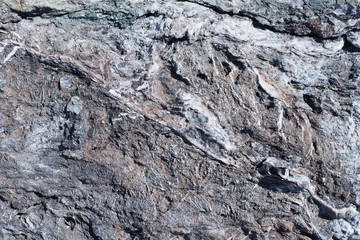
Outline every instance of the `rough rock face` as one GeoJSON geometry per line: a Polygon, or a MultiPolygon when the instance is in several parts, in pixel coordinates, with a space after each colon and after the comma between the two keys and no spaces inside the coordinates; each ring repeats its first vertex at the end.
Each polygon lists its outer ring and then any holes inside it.
{"type": "Polygon", "coordinates": [[[359,7],[355,1],[285,0],[205,0],[197,1],[145,0],[107,1],[93,0],[1,0],[0,8],[0,239],[11,239],[268,239],[360,239],[360,124],[360,33],[356,31],[360,23],[359,7]]]}

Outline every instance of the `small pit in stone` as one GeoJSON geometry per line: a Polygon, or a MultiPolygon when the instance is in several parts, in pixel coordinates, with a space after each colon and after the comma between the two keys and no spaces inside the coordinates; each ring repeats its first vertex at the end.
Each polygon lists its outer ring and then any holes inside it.
{"type": "Polygon", "coordinates": [[[69,228],[72,230],[75,228],[76,223],[73,217],[71,217],[67,216],[69,217],[64,217],[64,224],[69,228]]]}
{"type": "Polygon", "coordinates": [[[308,94],[304,94],[303,96],[303,100],[310,106],[315,113],[320,114],[322,112],[321,101],[319,99],[312,95],[308,94]]]}

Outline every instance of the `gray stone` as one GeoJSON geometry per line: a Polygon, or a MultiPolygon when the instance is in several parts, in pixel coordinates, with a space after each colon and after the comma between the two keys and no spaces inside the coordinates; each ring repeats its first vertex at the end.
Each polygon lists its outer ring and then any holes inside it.
{"type": "Polygon", "coordinates": [[[79,98],[81,97],[75,96],[73,96],[70,100],[68,104],[67,103],[67,107],[66,109],[68,112],[72,112],[76,114],[79,114],[81,111],[83,107],[83,101],[79,98]]]}
{"type": "Polygon", "coordinates": [[[6,117],[3,113],[0,113],[0,123],[4,121],[6,117]]]}
{"type": "Polygon", "coordinates": [[[2,79],[0,79],[0,91],[3,92],[4,92],[5,88],[6,81],[2,79]]]}
{"type": "Polygon", "coordinates": [[[348,41],[355,47],[360,49],[360,32],[354,31],[350,32],[346,35],[348,41]]]}
{"type": "Polygon", "coordinates": [[[59,0],[2,0],[0,5],[0,75],[2,90],[0,97],[0,239],[209,239],[352,239],[360,233],[360,159],[360,54],[358,47],[359,8],[355,1],[285,0],[208,0],[168,1],[152,0],[143,1],[59,0]]]}
{"type": "Polygon", "coordinates": [[[58,52],[63,53],[68,50],[67,43],[63,41],[59,40],[54,42],[54,47],[58,52]]]}
{"type": "Polygon", "coordinates": [[[60,81],[60,89],[67,89],[72,87],[72,78],[69,76],[65,76],[61,78],[60,81]]]}
{"type": "Polygon", "coordinates": [[[352,225],[348,222],[342,219],[335,219],[337,220],[333,220],[330,225],[331,226],[331,230],[335,233],[335,236],[339,239],[347,239],[354,233],[354,229],[352,225]]]}

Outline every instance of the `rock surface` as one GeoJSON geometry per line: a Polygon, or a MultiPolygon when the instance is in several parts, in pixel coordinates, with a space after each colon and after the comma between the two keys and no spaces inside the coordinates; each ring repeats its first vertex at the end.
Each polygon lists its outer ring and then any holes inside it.
{"type": "Polygon", "coordinates": [[[360,15],[356,1],[282,0],[202,0],[198,1],[124,0],[56,0],[43,1],[27,0],[2,0],[0,7],[0,239],[286,239],[360,239],[360,161],[360,80],[359,29],[360,15]]]}

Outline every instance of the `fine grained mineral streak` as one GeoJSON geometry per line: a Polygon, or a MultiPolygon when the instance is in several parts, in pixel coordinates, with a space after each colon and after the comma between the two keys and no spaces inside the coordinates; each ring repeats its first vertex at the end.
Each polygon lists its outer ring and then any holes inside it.
{"type": "Polygon", "coordinates": [[[1,0],[0,8],[0,239],[94,239],[98,240],[141,239],[360,239],[360,124],[360,7],[357,1],[348,0],[198,0],[123,0],[54,0],[48,1],[26,0],[1,0]]]}

